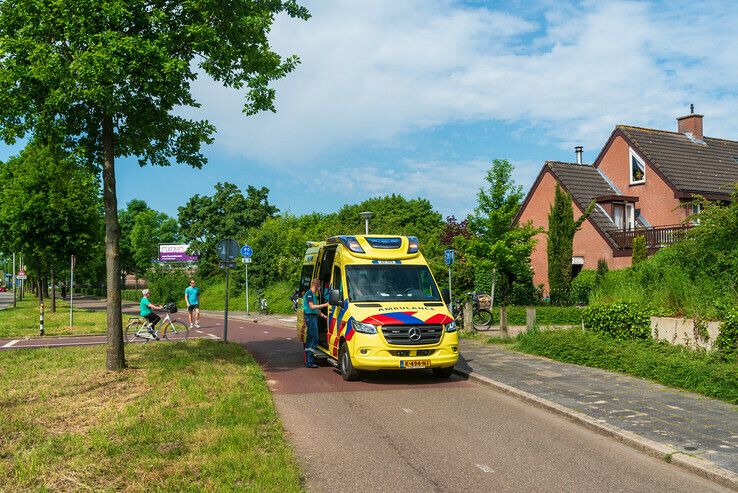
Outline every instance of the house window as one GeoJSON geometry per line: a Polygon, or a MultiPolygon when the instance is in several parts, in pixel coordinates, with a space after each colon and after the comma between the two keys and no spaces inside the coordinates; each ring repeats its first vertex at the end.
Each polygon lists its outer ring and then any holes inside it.
{"type": "Polygon", "coordinates": [[[629,203],[624,204],[613,204],[613,220],[617,228],[623,230],[633,230],[635,226],[635,208],[633,204],[629,203]]]}
{"type": "Polygon", "coordinates": [[[624,208],[623,204],[613,204],[613,219],[615,224],[618,229],[624,229],[624,208]]]}
{"type": "Polygon", "coordinates": [[[700,224],[700,219],[699,215],[702,211],[703,207],[702,203],[696,202],[697,203],[692,203],[690,208],[691,212],[691,222],[696,225],[696,224],[700,224]]]}
{"type": "Polygon", "coordinates": [[[625,206],[625,223],[626,229],[631,230],[635,229],[635,206],[631,203],[627,203],[625,206]]]}
{"type": "Polygon", "coordinates": [[[643,161],[638,157],[631,148],[629,153],[630,157],[630,184],[639,184],[645,182],[645,165],[643,161]]]}

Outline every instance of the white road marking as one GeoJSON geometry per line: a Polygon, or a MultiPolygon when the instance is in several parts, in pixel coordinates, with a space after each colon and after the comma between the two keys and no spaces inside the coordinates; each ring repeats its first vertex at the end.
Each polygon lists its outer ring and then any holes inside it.
{"type": "Polygon", "coordinates": [[[279,321],[290,322],[295,322],[297,319],[297,317],[294,317],[290,318],[286,318],[278,319],[279,321]]]}
{"type": "Polygon", "coordinates": [[[264,331],[263,333],[268,334],[269,332],[268,331],[264,331]]]}
{"type": "Polygon", "coordinates": [[[195,330],[195,332],[202,333],[200,334],[204,333],[204,332],[200,330],[195,330]]]}
{"type": "Polygon", "coordinates": [[[13,340],[9,342],[2,346],[4,348],[10,347],[14,345],[20,341],[21,340],[13,340]]]}
{"type": "Polygon", "coordinates": [[[403,407],[403,411],[409,414],[411,414],[415,412],[410,409],[404,408],[403,407]]]}
{"type": "Polygon", "coordinates": [[[482,464],[475,464],[476,466],[477,467],[485,473],[494,473],[494,471],[490,466],[482,464]]]}
{"type": "Polygon", "coordinates": [[[214,339],[219,339],[219,337],[215,335],[209,333],[207,334],[206,335],[214,339]]]}

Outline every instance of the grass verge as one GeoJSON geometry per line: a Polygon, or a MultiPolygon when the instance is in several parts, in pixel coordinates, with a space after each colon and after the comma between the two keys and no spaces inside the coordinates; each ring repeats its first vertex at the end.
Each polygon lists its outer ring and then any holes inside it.
{"type": "Polygon", "coordinates": [[[262,372],[251,356],[237,345],[203,340],[178,345],[156,344],[127,346],[127,356],[130,368],[120,372],[104,371],[105,348],[87,347],[0,352],[0,481],[0,491],[38,490],[43,491],[274,491],[284,492],[301,491],[300,474],[287,444],[262,372]]]}
{"type": "MultiPolygon", "coordinates": [[[[512,341],[511,348],[526,353],[547,357],[555,360],[614,371],[652,380],[667,386],[687,390],[738,405],[738,360],[722,360],[715,352],[695,351],[683,347],[671,345],[664,341],[643,340],[639,341],[626,341],[616,340],[606,335],[584,332],[578,329],[539,331],[521,334],[512,341]]],[[[494,338],[486,338],[485,342],[511,344],[494,338]]]]}
{"type": "MultiPolygon", "coordinates": [[[[105,310],[90,310],[74,308],[74,327],[69,327],[69,304],[65,301],[57,300],[57,312],[51,312],[50,300],[45,300],[45,313],[44,317],[45,335],[50,336],[101,333],[105,333],[107,325],[105,310]]],[[[17,301],[17,306],[0,310],[0,338],[39,336],[39,312],[38,299],[28,296],[22,301],[17,301]]]]}

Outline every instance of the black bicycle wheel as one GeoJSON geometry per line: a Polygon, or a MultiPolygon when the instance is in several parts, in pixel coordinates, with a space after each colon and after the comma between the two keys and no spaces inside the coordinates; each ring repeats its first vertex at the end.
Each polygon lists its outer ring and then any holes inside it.
{"type": "Polygon", "coordinates": [[[131,321],[126,327],[124,337],[125,342],[129,343],[134,342],[137,340],[144,340],[146,339],[137,335],[142,326],[140,321],[131,321]]]}
{"type": "Polygon", "coordinates": [[[189,327],[185,324],[179,321],[173,320],[171,323],[165,326],[165,331],[163,336],[163,340],[166,340],[171,342],[184,341],[188,339],[189,335],[189,327]]]}
{"type": "Polygon", "coordinates": [[[492,321],[492,315],[490,311],[483,309],[474,313],[473,318],[473,323],[476,330],[482,331],[487,330],[491,327],[492,321]]]}

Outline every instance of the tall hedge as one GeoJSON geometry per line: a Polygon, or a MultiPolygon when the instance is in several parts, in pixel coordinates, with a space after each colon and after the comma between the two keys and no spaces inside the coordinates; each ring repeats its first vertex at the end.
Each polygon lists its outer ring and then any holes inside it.
{"type": "Polygon", "coordinates": [[[647,339],[651,337],[650,312],[640,304],[622,302],[606,305],[593,305],[583,309],[583,320],[585,328],[594,332],[606,334],[618,339],[628,340],[647,339]]]}

